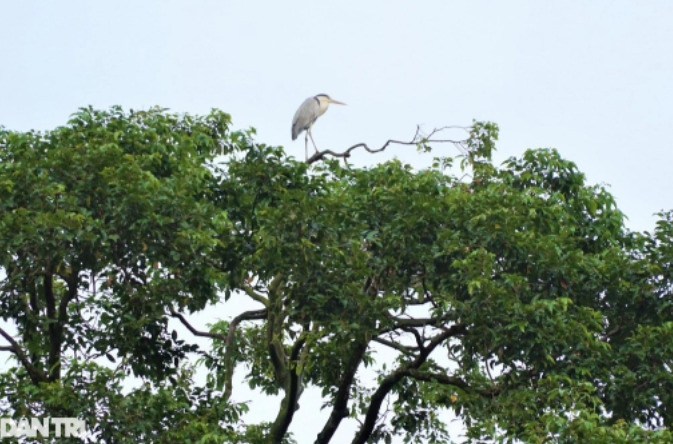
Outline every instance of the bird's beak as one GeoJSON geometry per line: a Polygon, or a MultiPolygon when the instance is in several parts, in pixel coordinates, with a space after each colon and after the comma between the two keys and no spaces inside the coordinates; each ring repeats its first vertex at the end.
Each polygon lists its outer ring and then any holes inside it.
{"type": "Polygon", "coordinates": [[[342,105],[346,105],[345,103],[338,101],[335,100],[330,98],[329,101],[329,103],[337,104],[342,105]]]}

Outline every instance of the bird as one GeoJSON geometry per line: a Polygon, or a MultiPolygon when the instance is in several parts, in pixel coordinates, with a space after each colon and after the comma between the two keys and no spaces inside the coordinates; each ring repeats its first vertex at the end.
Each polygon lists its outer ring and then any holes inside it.
{"type": "Polygon", "coordinates": [[[318,117],[325,113],[330,103],[342,105],[346,105],[345,103],[332,99],[326,94],[319,94],[315,96],[307,98],[299,107],[294,116],[292,123],[292,140],[296,140],[298,136],[302,131],[306,131],[305,144],[305,151],[307,161],[308,159],[308,138],[310,137],[317,154],[318,150],[311,134],[311,128],[318,117]]]}

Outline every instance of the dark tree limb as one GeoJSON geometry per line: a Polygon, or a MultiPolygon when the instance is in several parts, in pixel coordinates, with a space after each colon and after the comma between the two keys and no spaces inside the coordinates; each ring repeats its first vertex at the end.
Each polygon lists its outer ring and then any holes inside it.
{"type": "MultiPolygon", "coordinates": [[[[22,291],[30,296],[27,302],[24,298],[17,298],[22,304],[26,314],[25,324],[22,333],[24,343],[28,343],[39,342],[45,335],[38,320],[41,315],[40,311],[41,309],[38,299],[38,293],[35,284],[34,279],[21,279],[21,285],[22,291]]],[[[30,358],[31,362],[38,362],[39,358],[37,350],[32,350],[30,358]]],[[[18,257],[21,258],[21,253],[18,257]]],[[[8,273],[13,275],[13,272],[8,273]]]]}
{"type": "Polygon", "coordinates": [[[66,282],[68,290],[65,294],[61,299],[59,303],[58,312],[58,321],[62,328],[64,326],[68,323],[68,311],[67,311],[69,303],[77,297],[78,291],[78,278],[79,276],[77,272],[73,271],[70,275],[66,276],[65,282],[66,282]]]}
{"type": "Polygon", "coordinates": [[[410,370],[416,370],[424,363],[437,346],[446,340],[458,334],[462,334],[467,330],[465,326],[460,324],[456,324],[433,337],[428,344],[418,355],[414,360],[407,364],[399,367],[394,371],[382,380],[377,389],[372,396],[364,421],[352,442],[354,444],[364,444],[368,440],[372,433],[376,424],[381,406],[386,397],[395,385],[403,378],[408,375],[410,370]]]}
{"type": "Polygon", "coordinates": [[[413,335],[419,349],[422,350],[424,349],[424,344],[425,340],[417,330],[416,327],[404,327],[401,329],[413,335]]]}
{"type": "Polygon", "coordinates": [[[78,276],[77,272],[73,271],[66,277],[67,291],[61,295],[61,299],[57,302],[54,292],[54,273],[50,264],[43,276],[44,293],[48,320],[48,332],[49,350],[48,354],[49,380],[54,381],[59,380],[61,375],[61,357],[63,341],[63,334],[64,328],[68,321],[68,304],[77,296],[78,288],[78,276]]]}
{"type": "Polygon", "coordinates": [[[48,378],[43,371],[36,367],[28,358],[22,348],[11,335],[8,334],[4,329],[0,328],[0,335],[4,337],[10,344],[9,346],[3,346],[1,350],[10,351],[15,354],[15,355],[27,371],[32,383],[36,385],[42,382],[46,382],[48,378]]]}
{"type": "Polygon", "coordinates": [[[450,143],[458,147],[461,151],[466,152],[465,144],[466,140],[436,139],[431,138],[436,134],[447,129],[457,129],[470,130],[466,127],[448,127],[437,128],[433,130],[426,136],[421,135],[420,127],[417,127],[414,137],[409,141],[403,141],[391,139],[387,141],[380,148],[371,148],[365,143],[359,143],[352,146],[342,152],[336,152],[328,149],[317,152],[307,159],[305,163],[312,164],[328,156],[347,159],[351,156],[351,152],[359,148],[361,148],[370,153],[378,153],[383,151],[393,144],[398,145],[414,145],[434,143],[450,143]]]}
{"type": "Polygon", "coordinates": [[[244,312],[235,317],[229,325],[228,333],[226,337],[222,334],[202,331],[196,329],[191,324],[183,315],[170,308],[170,315],[178,319],[193,335],[200,337],[205,337],[219,340],[225,344],[224,364],[225,366],[225,390],[223,394],[225,399],[230,399],[232,392],[232,383],[235,364],[233,358],[233,354],[235,342],[235,333],[238,326],[241,322],[249,320],[261,320],[267,317],[267,309],[248,311],[244,312]]]}
{"type": "Polygon", "coordinates": [[[303,390],[301,380],[301,375],[304,371],[299,369],[300,355],[306,342],[307,328],[293,345],[290,352],[289,361],[283,388],[285,395],[281,401],[280,409],[276,418],[270,429],[270,436],[271,442],[280,444],[288,429],[292,421],[294,414],[298,408],[298,400],[303,390]]]}
{"type": "Polygon", "coordinates": [[[43,278],[44,295],[45,299],[48,322],[48,355],[47,359],[48,369],[48,379],[51,381],[56,381],[60,379],[61,367],[60,363],[62,340],[62,327],[57,316],[57,310],[53,284],[53,276],[50,264],[43,278]]]}
{"type": "Polygon", "coordinates": [[[217,333],[206,332],[198,330],[192,326],[182,314],[177,312],[171,307],[170,312],[171,316],[176,318],[194,335],[200,337],[205,337],[213,339],[217,339],[223,342],[226,342],[226,338],[224,335],[217,333]]]}
{"type": "Polygon", "coordinates": [[[287,361],[283,343],[283,334],[282,327],[284,315],[283,314],[282,300],[280,293],[280,289],[282,282],[282,276],[279,274],[274,277],[269,286],[269,308],[267,312],[267,346],[270,358],[274,371],[275,378],[278,384],[283,387],[287,386],[286,380],[288,373],[286,365],[287,361]]]}
{"type": "Polygon", "coordinates": [[[348,416],[348,401],[350,397],[350,391],[358,368],[367,349],[368,345],[366,339],[362,339],[354,344],[353,350],[351,350],[350,357],[344,368],[344,372],[338,387],[333,406],[332,411],[322,430],[318,435],[316,440],[316,444],[325,444],[330,441],[339,426],[342,419],[348,416]]]}
{"type": "Polygon", "coordinates": [[[439,324],[441,321],[435,318],[403,318],[392,316],[388,317],[395,322],[395,326],[399,328],[402,327],[416,327],[433,326],[439,324]]]}
{"type": "MultiPolygon", "coordinates": [[[[78,280],[79,276],[77,271],[73,270],[66,278],[67,291],[61,294],[60,300],[58,303],[57,312],[53,312],[53,318],[50,316],[49,334],[50,338],[50,350],[49,354],[50,376],[50,380],[54,381],[60,379],[61,373],[61,358],[63,342],[63,336],[64,328],[69,323],[68,305],[78,296],[78,280]]],[[[52,275],[48,275],[49,279],[49,284],[52,300],[53,298],[53,286],[52,275]]],[[[45,286],[47,282],[47,278],[45,276],[45,286]]]]}

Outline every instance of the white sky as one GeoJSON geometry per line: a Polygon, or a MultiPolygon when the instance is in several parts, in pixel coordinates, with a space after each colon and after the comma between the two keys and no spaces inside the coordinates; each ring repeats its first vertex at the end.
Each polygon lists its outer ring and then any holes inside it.
{"type": "MultiPolygon", "coordinates": [[[[494,121],[502,128],[497,160],[519,155],[527,148],[554,147],[586,173],[590,182],[608,184],[634,230],[652,230],[656,211],[672,208],[673,122],[673,2],[668,0],[514,1],[290,1],[42,1],[0,2],[0,124],[13,130],[48,129],[63,124],[79,106],[143,108],[159,104],[176,112],[205,113],[217,107],[233,115],[235,128],[257,127],[259,142],[283,146],[296,158],[303,158],[303,139],[290,141],[290,123],[297,106],[308,96],[324,92],[349,104],[345,107],[333,106],[312,131],[319,147],[338,150],[359,142],[379,145],[389,138],[410,139],[418,123],[427,129],[447,125],[469,125],[473,119],[494,121]]],[[[419,166],[423,164],[413,148],[397,147],[387,155],[356,157],[359,164],[371,164],[395,156],[419,166]]]]}

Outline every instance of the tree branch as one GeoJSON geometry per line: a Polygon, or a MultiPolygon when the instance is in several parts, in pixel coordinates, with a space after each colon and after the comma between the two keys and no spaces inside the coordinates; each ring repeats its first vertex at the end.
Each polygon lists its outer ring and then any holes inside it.
{"type": "Polygon", "coordinates": [[[333,436],[341,422],[348,414],[348,401],[350,397],[350,391],[358,368],[367,349],[368,345],[367,341],[363,338],[355,343],[348,362],[346,363],[343,376],[339,384],[335,398],[331,414],[317,438],[316,444],[325,444],[329,442],[333,436]]]}
{"type": "Polygon", "coordinates": [[[269,302],[267,298],[260,294],[254,291],[254,289],[248,285],[244,284],[241,288],[244,292],[254,300],[264,305],[264,307],[268,308],[269,304],[269,302]]]}
{"type": "Polygon", "coordinates": [[[306,328],[297,340],[293,345],[290,353],[289,364],[286,373],[284,388],[285,395],[282,400],[278,414],[270,430],[271,442],[280,444],[282,441],[292,421],[294,413],[298,408],[298,400],[303,390],[301,384],[301,374],[303,370],[300,371],[297,365],[299,361],[299,357],[306,341],[307,332],[306,328]]]}
{"type": "Polygon", "coordinates": [[[432,338],[430,342],[418,355],[413,361],[405,365],[399,367],[389,375],[382,380],[378,388],[372,396],[364,421],[352,442],[354,444],[364,444],[369,438],[375,426],[382,403],[392,388],[404,377],[408,375],[409,370],[414,370],[421,366],[438,345],[453,336],[463,333],[467,330],[465,326],[461,324],[455,324],[432,338]]]}
{"type": "Polygon", "coordinates": [[[278,274],[272,280],[269,286],[269,305],[267,313],[267,345],[276,380],[281,386],[287,386],[286,381],[287,373],[285,352],[282,339],[282,329],[283,315],[282,300],[280,297],[279,291],[282,281],[282,275],[278,274]]]}
{"type": "Polygon", "coordinates": [[[78,291],[78,273],[73,270],[69,276],[64,279],[67,285],[68,289],[67,293],[62,297],[59,303],[58,317],[58,321],[62,328],[68,321],[68,314],[67,309],[68,305],[71,301],[77,297],[78,291]]]}
{"type": "Polygon", "coordinates": [[[416,329],[418,327],[402,327],[402,330],[413,335],[415,339],[419,350],[423,350],[424,348],[424,344],[425,340],[421,335],[416,329]]]}
{"type": "MultiPolygon", "coordinates": [[[[63,331],[68,322],[68,307],[71,301],[77,297],[78,291],[78,272],[73,269],[66,278],[67,292],[61,292],[61,297],[58,306],[58,312],[53,315],[57,318],[50,322],[50,338],[50,371],[52,380],[56,380],[60,379],[61,369],[61,357],[63,341],[63,331]]],[[[53,277],[49,274],[49,283],[53,299],[53,277]]]]}
{"type": "Polygon", "coordinates": [[[177,312],[171,307],[170,312],[171,316],[179,319],[182,324],[194,335],[200,337],[205,337],[213,339],[218,339],[226,343],[226,338],[224,335],[217,333],[206,332],[198,330],[191,325],[182,314],[177,312]]]}
{"type": "Polygon", "coordinates": [[[387,317],[395,322],[394,328],[411,327],[419,327],[432,326],[437,327],[441,325],[446,322],[450,317],[447,315],[437,318],[403,318],[391,315],[387,317]]]}
{"type": "Polygon", "coordinates": [[[244,312],[235,317],[229,325],[228,333],[226,337],[222,334],[202,331],[198,330],[191,325],[182,314],[175,312],[173,308],[170,308],[170,315],[178,319],[194,335],[200,337],[205,337],[222,341],[225,345],[224,363],[225,365],[225,390],[223,394],[225,399],[230,399],[232,392],[232,383],[234,368],[233,354],[235,337],[235,331],[240,323],[247,320],[261,320],[267,317],[267,309],[248,311],[244,312]]]}
{"type": "Polygon", "coordinates": [[[401,344],[382,338],[377,337],[372,339],[373,341],[388,347],[396,350],[408,356],[413,356],[415,351],[418,351],[420,348],[416,347],[405,346],[401,344]]]}
{"type": "Polygon", "coordinates": [[[433,143],[450,143],[455,145],[463,152],[467,151],[464,145],[466,140],[436,139],[431,138],[439,132],[449,129],[458,129],[469,130],[469,127],[448,126],[434,129],[426,136],[421,136],[420,127],[417,126],[416,132],[413,138],[409,141],[402,141],[391,139],[387,140],[380,148],[371,148],[365,143],[359,143],[352,146],[342,152],[336,152],[329,149],[317,152],[307,159],[306,163],[311,164],[316,162],[329,155],[336,158],[350,158],[351,152],[356,149],[361,148],[370,153],[376,153],[384,151],[390,144],[403,145],[413,145],[433,143]]]}
{"type": "Polygon", "coordinates": [[[10,346],[3,346],[2,350],[13,352],[17,357],[26,370],[32,382],[36,385],[42,382],[46,382],[48,379],[46,375],[41,370],[31,363],[24,352],[21,347],[12,336],[7,333],[4,329],[0,328],[0,335],[4,337],[10,344],[10,346]]]}
{"type": "MultiPolygon", "coordinates": [[[[404,371],[404,376],[408,376],[420,381],[440,383],[441,384],[454,386],[466,390],[470,389],[470,387],[463,379],[449,376],[445,374],[437,373],[425,372],[410,368],[404,371]]],[[[489,390],[471,390],[483,396],[495,396],[500,392],[500,388],[494,387],[489,390]]]]}
{"type": "Polygon", "coordinates": [[[223,395],[226,400],[228,400],[232,393],[232,383],[235,364],[233,357],[235,334],[236,329],[241,322],[247,320],[257,320],[264,319],[267,315],[267,309],[261,309],[263,310],[249,311],[240,314],[233,319],[229,325],[229,330],[226,339],[224,359],[225,365],[225,390],[223,395]]]}
{"type": "Polygon", "coordinates": [[[48,265],[47,270],[43,278],[44,293],[48,322],[48,358],[47,362],[48,366],[48,377],[50,381],[56,381],[60,379],[61,367],[60,363],[62,339],[62,325],[60,325],[57,315],[55,293],[54,295],[53,276],[50,264],[48,265]]]}

